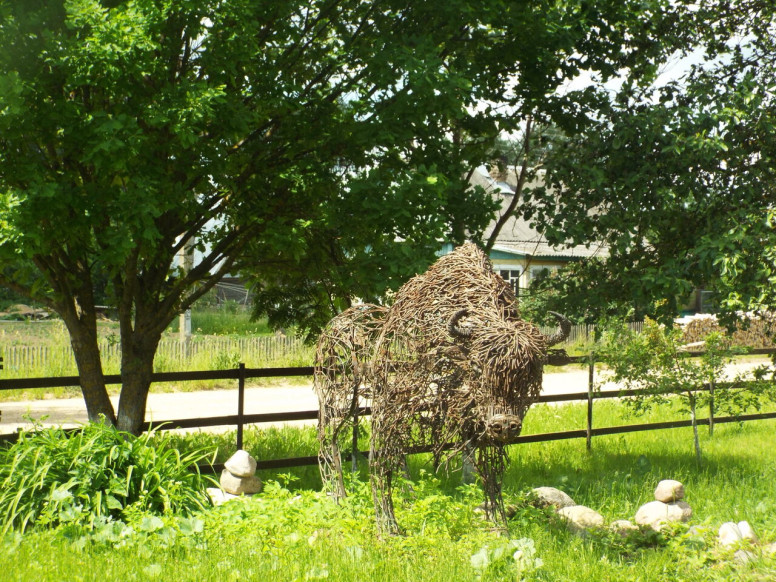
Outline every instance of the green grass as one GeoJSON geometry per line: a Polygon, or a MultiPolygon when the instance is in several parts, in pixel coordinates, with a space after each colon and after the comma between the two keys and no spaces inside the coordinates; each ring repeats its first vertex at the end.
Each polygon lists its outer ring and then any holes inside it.
{"type": "MultiPolygon", "coordinates": [[[[274,333],[267,324],[266,318],[252,321],[250,309],[242,305],[231,302],[218,306],[203,306],[193,309],[191,315],[191,328],[193,334],[214,335],[268,335],[274,333]]],[[[179,319],[177,318],[169,325],[168,332],[178,333],[179,327],[179,319]]]]}
{"type": "MultiPolygon", "coordinates": [[[[154,367],[157,372],[235,369],[242,362],[249,368],[308,366],[312,364],[313,348],[292,335],[283,338],[267,332],[266,323],[252,324],[254,333],[247,333],[247,313],[215,313],[211,310],[208,317],[220,320],[222,330],[229,328],[242,333],[205,334],[198,330],[186,344],[179,343],[177,333],[168,333],[163,337],[155,358],[154,367]]],[[[0,322],[0,353],[5,359],[0,378],[24,378],[74,376],[77,372],[67,332],[61,320],[42,322],[0,322]]],[[[103,371],[107,374],[118,374],[120,370],[120,352],[117,345],[117,324],[102,321],[99,326],[103,371]]],[[[55,397],[64,398],[80,396],[80,389],[74,387],[41,390],[7,391],[0,392],[0,400],[26,400],[55,397]]],[[[178,384],[159,384],[152,387],[153,391],[186,391],[221,388],[225,385],[225,381],[198,381],[178,384]]],[[[119,386],[108,386],[111,394],[118,394],[119,386]]],[[[270,380],[256,380],[253,385],[269,384],[270,380]]],[[[218,326],[210,325],[207,332],[212,332],[218,326]]]]}
{"type": "MultiPolygon", "coordinates": [[[[72,527],[44,528],[6,536],[0,544],[3,580],[149,580],[169,578],[180,580],[447,580],[641,581],[772,580],[776,577],[776,559],[758,556],[749,564],[740,564],[714,544],[716,529],[725,521],[748,520],[764,544],[776,541],[776,498],[772,495],[776,476],[776,458],[773,453],[774,420],[716,426],[714,437],[702,429],[703,465],[695,464],[690,429],[674,429],[594,438],[591,452],[582,439],[513,446],[504,482],[505,498],[520,507],[505,536],[497,535],[471,511],[482,496],[476,487],[462,486],[455,466],[432,477],[427,459],[419,455],[410,459],[414,491],[396,489],[397,516],[407,534],[383,540],[375,535],[371,494],[363,478],[355,484],[355,493],[340,507],[321,494],[316,466],[261,474],[268,484],[264,492],[252,499],[232,502],[189,518],[169,517],[128,531],[121,525],[88,531],[72,527]],[[577,537],[550,515],[522,503],[525,493],[533,487],[548,485],[563,489],[578,502],[599,511],[607,521],[632,517],[639,506],[651,499],[657,482],[668,477],[683,481],[693,513],[691,523],[665,534],[640,537],[632,544],[604,535],[577,537]],[[516,562],[507,544],[529,544],[543,564],[516,562]],[[687,532],[691,524],[707,528],[696,535],[687,532]],[[492,564],[478,571],[482,556],[488,556],[492,564]]],[[[313,427],[246,431],[246,447],[260,459],[316,454],[315,433],[313,427]]],[[[584,405],[535,406],[526,417],[526,433],[578,428],[584,425],[584,405]]],[[[233,451],[233,434],[215,435],[198,434],[185,438],[177,435],[168,444],[184,452],[188,448],[218,448],[221,460],[233,451]]],[[[615,402],[607,402],[597,409],[596,427],[633,420],[615,402]]],[[[662,408],[637,422],[676,419],[678,410],[662,408]]]]}

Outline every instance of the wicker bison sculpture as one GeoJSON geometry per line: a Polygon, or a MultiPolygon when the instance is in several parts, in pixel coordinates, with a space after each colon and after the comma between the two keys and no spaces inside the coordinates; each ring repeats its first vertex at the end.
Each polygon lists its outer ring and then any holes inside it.
{"type": "Polygon", "coordinates": [[[519,318],[516,299],[510,285],[493,272],[488,258],[473,244],[467,243],[441,258],[424,273],[413,278],[400,289],[391,308],[372,305],[355,306],[332,319],[321,336],[316,353],[315,388],[320,404],[319,422],[320,464],[324,484],[336,498],[346,495],[340,458],[340,442],[351,434],[355,452],[359,407],[372,401],[372,437],[370,451],[370,473],[378,527],[389,534],[399,532],[392,500],[393,475],[402,465],[406,452],[431,451],[436,466],[460,452],[473,462],[484,488],[486,516],[500,524],[507,522],[500,486],[506,460],[505,444],[520,433],[524,414],[541,392],[542,368],[550,346],[566,339],[571,326],[564,317],[554,313],[560,324],[557,332],[547,337],[535,326],[519,318]]]}

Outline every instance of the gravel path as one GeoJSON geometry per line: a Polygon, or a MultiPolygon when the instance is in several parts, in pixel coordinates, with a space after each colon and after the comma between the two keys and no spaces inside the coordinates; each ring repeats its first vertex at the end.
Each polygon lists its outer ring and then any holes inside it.
{"type": "MultiPolygon", "coordinates": [[[[231,389],[192,392],[150,393],[148,401],[146,420],[156,422],[174,419],[210,417],[237,414],[237,391],[236,387],[231,389]]],[[[25,417],[30,416],[36,419],[43,419],[43,425],[77,426],[87,420],[83,398],[78,398],[9,402],[0,402],[0,434],[15,432],[18,428],[31,426],[25,417]]],[[[276,412],[317,410],[317,400],[310,385],[289,384],[280,386],[248,388],[245,393],[245,414],[251,414],[276,412]]],[[[544,374],[543,394],[561,394],[587,391],[588,370],[579,366],[569,366],[563,371],[544,374]]],[[[767,358],[735,365],[730,372],[744,371],[768,362],[767,358]]],[[[234,427],[211,427],[197,430],[226,430],[234,427]]],[[[303,424],[315,421],[295,421],[286,424],[303,424]]],[[[602,389],[616,389],[614,385],[605,385],[602,389]]],[[[113,397],[114,408],[118,403],[118,397],[113,397]]]]}

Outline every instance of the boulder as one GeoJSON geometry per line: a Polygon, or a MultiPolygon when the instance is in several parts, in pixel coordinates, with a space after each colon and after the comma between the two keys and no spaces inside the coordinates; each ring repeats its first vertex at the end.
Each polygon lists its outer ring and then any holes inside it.
{"type": "Polygon", "coordinates": [[[639,528],[630,521],[628,520],[617,520],[612,522],[609,527],[611,531],[619,535],[623,538],[626,538],[630,535],[634,533],[639,531],[639,528]]]}
{"type": "MultiPolygon", "coordinates": [[[[514,517],[517,513],[518,509],[516,505],[510,504],[505,504],[505,513],[507,518],[510,519],[514,517]]],[[[490,506],[488,502],[484,502],[474,508],[474,513],[480,514],[484,517],[486,513],[486,509],[490,506]]]]}
{"type": "Polygon", "coordinates": [[[250,477],[255,474],[257,464],[255,459],[250,454],[243,450],[237,450],[224,465],[226,469],[234,476],[239,477],[250,477]]]}
{"type": "Polygon", "coordinates": [[[692,514],[691,508],[686,502],[666,503],[657,500],[645,504],[638,510],[635,516],[635,520],[636,524],[650,527],[658,532],[665,524],[673,522],[685,522],[689,520],[692,514]]]}
{"type": "Polygon", "coordinates": [[[755,543],[759,540],[748,522],[743,521],[738,523],[730,522],[726,522],[721,525],[718,531],[718,543],[722,546],[726,547],[734,545],[744,540],[748,540],[755,543]]]}
{"type": "Polygon", "coordinates": [[[674,503],[670,503],[667,505],[677,508],[681,511],[681,516],[679,521],[685,522],[689,521],[692,516],[692,510],[690,506],[687,502],[683,501],[678,501],[674,503]]]}
{"type": "Polygon", "coordinates": [[[573,533],[584,534],[588,529],[600,528],[604,526],[604,518],[597,512],[590,508],[580,505],[566,506],[558,510],[558,515],[567,522],[569,528],[573,533]]]}
{"type": "Polygon", "coordinates": [[[260,479],[254,475],[247,477],[243,477],[235,476],[225,469],[222,473],[220,479],[220,486],[225,492],[234,495],[249,495],[257,493],[261,490],[262,484],[260,479]]]}
{"type": "Polygon", "coordinates": [[[541,507],[548,507],[552,506],[559,509],[576,505],[574,501],[569,495],[562,491],[553,487],[540,487],[532,489],[531,494],[535,504],[541,507]]]}
{"type": "Polygon", "coordinates": [[[737,525],[741,534],[742,538],[746,540],[750,540],[751,542],[756,543],[759,541],[757,536],[753,530],[750,524],[746,521],[740,521],[737,525]]]}
{"type": "Polygon", "coordinates": [[[226,492],[219,488],[207,488],[206,491],[212,502],[214,506],[218,506],[232,499],[238,498],[238,496],[226,492]]]}
{"type": "Polygon", "coordinates": [[[738,549],[734,555],[734,559],[738,562],[744,564],[748,563],[756,559],[756,555],[752,552],[742,549],[738,549]]]}
{"type": "Polygon", "coordinates": [[[667,503],[675,502],[684,498],[684,487],[681,482],[673,480],[663,480],[658,483],[654,493],[655,500],[667,503]]]}

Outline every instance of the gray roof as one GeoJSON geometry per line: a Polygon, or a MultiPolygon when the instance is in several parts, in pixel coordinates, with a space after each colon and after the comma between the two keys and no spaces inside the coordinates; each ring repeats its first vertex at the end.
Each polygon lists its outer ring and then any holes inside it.
{"type": "MultiPolygon", "coordinates": [[[[606,247],[600,243],[592,243],[588,245],[563,245],[551,246],[542,235],[523,218],[512,215],[508,218],[497,237],[493,250],[509,253],[538,257],[563,259],[570,258],[585,258],[608,255],[606,247]]],[[[501,208],[506,208],[512,200],[517,183],[516,177],[513,171],[496,178],[492,177],[484,165],[475,170],[470,179],[470,184],[482,187],[501,203],[501,208]]],[[[485,230],[483,238],[487,239],[494,230],[496,219],[485,230]]]]}

